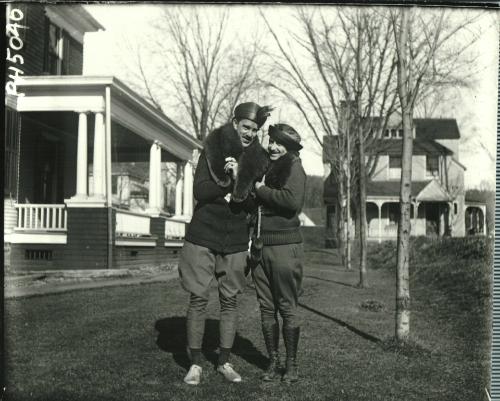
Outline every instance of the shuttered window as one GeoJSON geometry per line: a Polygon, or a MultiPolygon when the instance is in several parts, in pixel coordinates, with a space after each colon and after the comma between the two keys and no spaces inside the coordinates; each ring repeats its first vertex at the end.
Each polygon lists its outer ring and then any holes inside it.
{"type": "Polygon", "coordinates": [[[45,60],[44,71],[51,75],[79,75],[82,73],[83,53],[82,45],[70,36],[66,31],[52,23],[48,18],[46,18],[45,51],[45,60]]]}

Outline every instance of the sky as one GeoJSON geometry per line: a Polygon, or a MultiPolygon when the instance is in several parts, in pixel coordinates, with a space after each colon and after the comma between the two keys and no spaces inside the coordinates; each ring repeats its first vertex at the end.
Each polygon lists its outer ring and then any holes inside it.
{"type": "MultiPolygon", "coordinates": [[[[479,72],[472,88],[461,90],[455,103],[445,106],[442,117],[456,119],[462,136],[460,147],[460,162],[466,166],[465,179],[465,188],[472,188],[487,184],[491,189],[495,189],[495,174],[498,84],[498,29],[498,12],[489,11],[487,16],[481,20],[483,32],[477,44],[478,55],[477,68],[479,72]]],[[[158,14],[157,6],[150,4],[115,4],[83,5],[105,28],[112,41],[118,45],[114,49],[118,49],[124,35],[140,40],[147,41],[147,32],[152,22],[158,14]]],[[[295,110],[279,99],[274,105],[277,109],[272,115],[269,122],[286,121],[298,129],[305,141],[301,156],[306,173],[313,175],[323,175],[323,167],[320,148],[295,110]]],[[[239,35],[253,35],[257,32],[265,32],[265,27],[259,16],[257,6],[247,5],[226,5],[222,6],[200,5],[207,10],[207,18],[216,7],[229,7],[231,11],[230,23],[239,35]]],[[[262,8],[272,24],[283,26],[295,23],[290,16],[295,6],[275,5],[267,5],[262,8]]],[[[121,50],[116,50],[115,58],[123,60],[128,56],[121,50]]]]}

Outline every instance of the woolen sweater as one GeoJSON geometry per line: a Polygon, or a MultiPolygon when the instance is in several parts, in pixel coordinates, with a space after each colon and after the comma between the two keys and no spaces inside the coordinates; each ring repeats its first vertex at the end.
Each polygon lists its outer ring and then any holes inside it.
{"type": "Polygon", "coordinates": [[[271,163],[271,167],[266,174],[265,186],[259,187],[256,191],[257,196],[262,205],[261,232],[261,237],[264,245],[280,245],[298,243],[303,241],[300,229],[300,221],[298,217],[303,207],[305,195],[306,174],[302,166],[300,158],[294,154],[289,152],[277,160],[271,163]]]}

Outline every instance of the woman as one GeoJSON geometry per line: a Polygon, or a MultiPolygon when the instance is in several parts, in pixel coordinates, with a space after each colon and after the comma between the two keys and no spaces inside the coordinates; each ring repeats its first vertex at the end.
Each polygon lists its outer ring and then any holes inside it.
{"type": "Polygon", "coordinates": [[[286,351],[286,370],[282,380],[287,383],[298,381],[297,350],[300,332],[300,325],[297,315],[298,294],[301,293],[303,248],[299,217],[304,201],[306,177],[298,152],[302,148],[300,135],[288,124],[278,124],[269,127],[269,139],[268,151],[270,155],[271,164],[262,181],[255,184],[255,192],[261,207],[261,218],[260,235],[263,245],[261,262],[252,270],[252,274],[260,307],[263,333],[266,346],[270,359],[270,365],[262,377],[263,381],[272,381],[279,378],[281,368],[278,351],[279,345],[279,328],[278,311],[283,320],[282,332],[286,351]]]}

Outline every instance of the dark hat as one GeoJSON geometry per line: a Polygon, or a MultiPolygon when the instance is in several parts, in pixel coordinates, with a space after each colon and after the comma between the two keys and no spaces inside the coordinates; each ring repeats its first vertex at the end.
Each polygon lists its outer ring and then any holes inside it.
{"type": "Polygon", "coordinates": [[[257,104],[253,102],[245,102],[247,103],[242,103],[235,107],[234,112],[234,118],[239,120],[243,119],[247,119],[253,121],[257,124],[259,128],[263,125],[273,109],[269,106],[262,107],[257,104]]]}
{"type": "Polygon", "coordinates": [[[300,144],[301,138],[295,129],[287,124],[277,124],[275,125],[269,125],[269,134],[270,138],[276,142],[281,144],[287,148],[287,150],[294,150],[298,151],[304,147],[300,144]]]}

